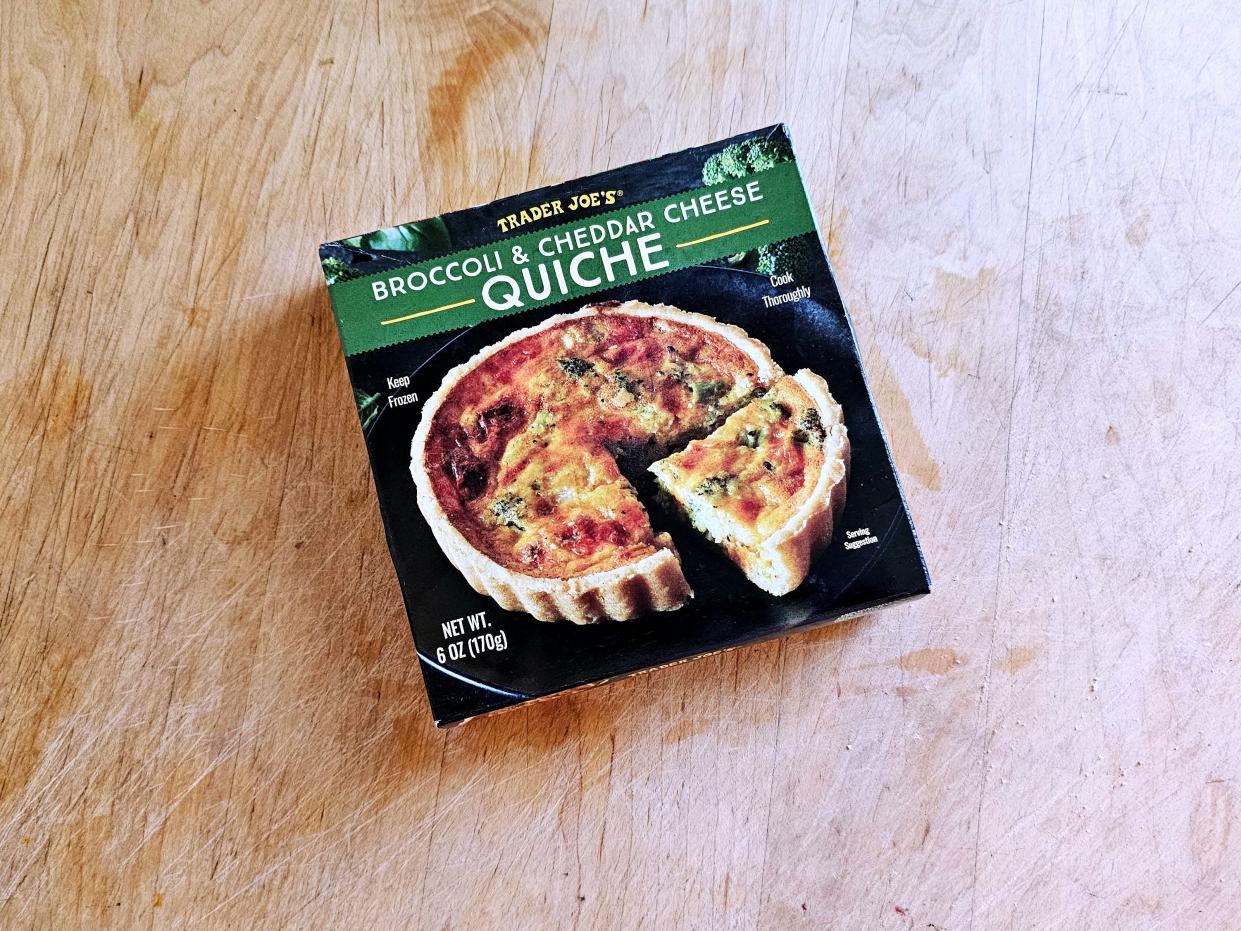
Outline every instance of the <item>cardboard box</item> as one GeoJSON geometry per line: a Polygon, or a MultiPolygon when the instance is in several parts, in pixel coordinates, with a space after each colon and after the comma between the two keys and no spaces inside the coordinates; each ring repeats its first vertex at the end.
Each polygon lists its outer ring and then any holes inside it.
{"type": "Polygon", "coordinates": [[[822,624],[927,593],[930,581],[865,379],[853,332],[816,228],[787,129],[780,125],[494,202],[320,246],[386,528],[436,724],[444,725],[605,680],[822,624]]]}

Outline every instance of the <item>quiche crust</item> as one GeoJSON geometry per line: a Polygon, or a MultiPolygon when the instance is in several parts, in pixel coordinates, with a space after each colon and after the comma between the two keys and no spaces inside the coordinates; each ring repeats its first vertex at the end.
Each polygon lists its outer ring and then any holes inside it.
{"type": "MultiPolygon", "coordinates": [[[[813,558],[832,540],[835,522],[844,505],[850,454],[850,447],[841,407],[834,399],[825,380],[807,368],[785,378],[797,384],[818,413],[823,432],[822,448],[823,458],[811,485],[793,511],[778,527],[765,533],[737,533],[723,521],[690,518],[696,527],[721,547],[755,585],[774,596],[790,593],[806,579],[813,558]]],[[[696,491],[685,486],[676,464],[684,452],[655,463],[650,467],[664,489],[688,515],[695,513],[696,491]]],[[[727,422],[701,444],[719,443],[731,425],[727,422]]],[[[767,402],[761,398],[750,403],[756,406],[767,402]]],[[[740,417],[745,409],[732,416],[740,417]]]]}
{"type": "Polygon", "coordinates": [[[556,315],[535,326],[517,330],[450,370],[437,390],[427,400],[411,444],[411,474],[417,490],[417,503],[443,552],[475,590],[490,597],[507,610],[524,611],[543,621],[566,620],[583,624],[604,619],[626,620],[649,611],[670,611],[679,608],[694,594],[682,571],[679,557],[668,534],[653,535],[655,551],[623,564],[571,577],[535,575],[507,566],[481,551],[456,525],[436,493],[429,476],[427,448],[437,411],[469,374],[501,350],[571,320],[603,314],[658,318],[719,335],[753,361],[761,382],[771,384],[783,374],[765,346],[735,326],[666,305],[633,301],[593,303],[571,314],[556,315]]]}

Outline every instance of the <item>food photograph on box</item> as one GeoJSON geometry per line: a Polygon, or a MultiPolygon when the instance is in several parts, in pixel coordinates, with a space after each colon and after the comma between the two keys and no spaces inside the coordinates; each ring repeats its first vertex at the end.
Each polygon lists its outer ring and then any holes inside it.
{"type": "Polygon", "coordinates": [[[479,206],[325,243],[320,252],[371,462],[378,499],[435,720],[447,724],[612,678],[803,629],[925,594],[931,585],[878,416],[871,400],[853,330],[820,239],[788,129],[777,125],[479,206]]]}

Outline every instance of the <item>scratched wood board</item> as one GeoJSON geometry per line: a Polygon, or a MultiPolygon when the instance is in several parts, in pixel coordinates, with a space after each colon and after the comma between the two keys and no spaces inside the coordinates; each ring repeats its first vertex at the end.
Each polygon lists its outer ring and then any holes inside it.
{"type": "Polygon", "coordinates": [[[1241,389],[1241,23],[1226,3],[768,4],[253,5],[0,5],[0,393],[0,927],[245,927],[1230,928],[1241,905],[1238,819],[1241,389]],[[324,239],[461,207],[781,120],[789,120],[938,589],[929,599],[825,630],[706,659],[438,732],[431,727],[314,247],[324,239]]]}

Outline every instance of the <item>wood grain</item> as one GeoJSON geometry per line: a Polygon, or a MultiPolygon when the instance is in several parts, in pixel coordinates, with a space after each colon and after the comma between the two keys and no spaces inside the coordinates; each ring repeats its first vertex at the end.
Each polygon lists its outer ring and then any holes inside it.
{"type": "Polygon", "coordinates": [[[0,4],[0,475],[0,927],[1232,928],[1241,905],[1238,780],[1241,428],[1241,22],[1225,2],[707,4],[245,4],[0,4]],[[438,733],[431,727],[314,248],[319,242],[701,143],[779,119],[790,121],[938,587],[931,599],[805,636],[721,655],[438,733]]]}

